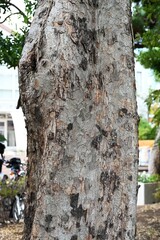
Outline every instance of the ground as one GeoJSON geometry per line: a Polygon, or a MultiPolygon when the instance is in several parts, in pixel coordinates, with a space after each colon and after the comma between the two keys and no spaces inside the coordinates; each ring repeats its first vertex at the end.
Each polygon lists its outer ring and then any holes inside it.
{"type": "MultiPolygon", "coordinates": [[[[137,235],[136,240],[160,240],[160,203],[158,204],[146,205],[142,206],[138,206],[137,211],[137,235]]],[[[23,223],[18,223],[20,224],[11,224],[1,225],[0,230],[0,239],[3,240],[20,240],[22,239],[23,227],[23,223]]]]}
{"type": "Polygon", "coordinates": [[[136,240],[160,240],[160,203],[156,203],[158,204],[146,205],[142,206],[138,206],[137,213],[137,236],[136,240]]]}

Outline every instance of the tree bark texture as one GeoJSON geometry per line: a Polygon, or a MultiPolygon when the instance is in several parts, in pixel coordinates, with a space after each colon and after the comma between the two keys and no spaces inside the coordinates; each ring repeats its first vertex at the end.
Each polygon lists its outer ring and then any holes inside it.
{"type": "Polygon", "coordinates": [[[158,129],[158,130],[155,141],[154,140],[154,144],[151,152],[151,158],[149,164],[149,174],[160,174],[160,129],[158,129]]]}
{"type": "Polygon", "coordinates": [[[132,46],[130,4],[128,0],[50,0],[46,1],[40,1],[23,50],[19,68],[21,98],[26,119],[26,124],[28,135],[28,155],[29,163],[28,167],[27,200],[25,219],[25,227],[24,240],[76,240],[106,239],[110,240],[117,239],[134,239],[135,234],[137,171],[138,160],[137,135],[137,124],[138,120],[136,108],[134,69],[134,62],[132,46]]]}

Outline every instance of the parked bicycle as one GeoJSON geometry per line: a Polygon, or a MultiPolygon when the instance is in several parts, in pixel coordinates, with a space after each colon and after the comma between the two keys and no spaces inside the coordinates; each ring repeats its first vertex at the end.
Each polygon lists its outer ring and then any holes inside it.
{"type": "MultiPolygon", "coordinates": [[[[2,152],[1,156],[2,158],[0,161],[1,165],[3,164],[8,168],[10,168],[10,175],[2,174],[1,177],[1,188],[7,189],[7,191],[10,191],[10,197],[6,197],[4,193],[3,193],[3,189],[0,189],[2,195],[4,194],[4,197],[2,197],[2,200],[4,208],[10,210],[10,218],[12,218],[15,222],[19,222],[20,220],[24,218],[24,214],[25,188],[25,168],[26,164],[21,163],[21,159],[16,157],[12,158],[9,160],[5,160],[2,152]]],[[[2,171],[2,165],[1,167],[0,171],[1,169],[2,171]]]]}

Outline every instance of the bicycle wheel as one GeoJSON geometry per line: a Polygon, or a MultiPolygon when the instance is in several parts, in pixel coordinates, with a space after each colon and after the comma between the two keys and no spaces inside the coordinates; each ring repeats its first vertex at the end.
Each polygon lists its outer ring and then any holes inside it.
{"type": "Polygon", "coordinates": [[[20,206],[18,206],[18,202],[16,199],[15,201],[12,208],[12,214],[14,222],[17,222],[18,223],[20,219],[20,215],[19,212],[20,206]]]}

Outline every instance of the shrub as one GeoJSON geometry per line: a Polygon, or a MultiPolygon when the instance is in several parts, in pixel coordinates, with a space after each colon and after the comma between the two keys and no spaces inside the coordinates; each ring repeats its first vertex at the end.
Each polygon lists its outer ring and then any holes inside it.
{"type": "Polygon", "coordinates": [[[142,174],[138,176],[138,182],[147,183],[149,183],[160,182],[160,175],[156,174],[150,175],[146,174],[142,174]]]}
{"type": "Polygon", "coordinates": [[[153,128],[150,123],[145,119],[144,120],[141,116],[140,120],[139,125],[138,131],[139,129],[139,140],[148,140],[155,139],[157,130],[157,127],[154,126],[153,128]]]}
{"type": "Polygon", "coordinates": [[[3,198],[7,198],[7,197],[11,198],[15,197],[18,193],[23,193],[25,190],[25,177],[23,177],[19,178],[17,181],[11,180],[10,180],[6,182],[0,182],[0,196],[3,198]]]}
{"type": "Polygon", "coordinates": [[[156,187],[156,192],[154,194],[155,199],[159,201],[160,199],[160,183],[157,189],[156,187]]]}

